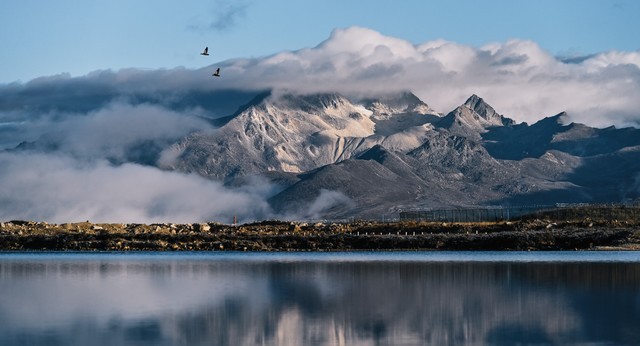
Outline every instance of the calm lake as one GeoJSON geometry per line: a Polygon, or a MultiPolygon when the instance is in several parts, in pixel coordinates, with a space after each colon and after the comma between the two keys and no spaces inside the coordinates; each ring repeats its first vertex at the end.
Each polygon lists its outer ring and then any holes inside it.
{"type": "Polygon", "coordinates": [[[0,253],[0,345],[415,345],[568,345],[640,345],[640,252],[409,252],[307,253],[220,253],[0,253]]]}

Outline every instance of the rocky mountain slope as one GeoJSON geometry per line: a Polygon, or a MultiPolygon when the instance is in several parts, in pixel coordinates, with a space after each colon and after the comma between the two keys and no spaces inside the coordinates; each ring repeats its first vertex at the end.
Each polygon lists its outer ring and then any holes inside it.
{"type": "MultiPolygon", "coordinates": [[[[191,131],[176,137],[158,135],[137,140],[131,135],[124,144],[111,139],[105,150],[115,155],[105,156],[113,166],[133,162],[166,170],[197,174],[238,189],[259,184],[265,187],[259,197],[268,199],[273,216],[294,219],[343,218],[381,218],[385,215],[392,217],[400,210],[416,208],[445,208],[487,205],[526,205],[564,203],[622,202],[640,199],[640,130],[635,128],[592,128],[583,124],[567,123],[567,113],[562,113],[545,118],[533,124],[519,123],[500,113],[477,95],[470,96],[464,103],[447,113],[438,112],[410,92],[352,99],[336,93],[307,94],[264,92],[227,93],[237,103],[236,111],[227,116],[206,116],[209,109],[206,94],[190,99],[206,121],[215,126],[215,130],[191,131]]],[[[36,140],[19,144],[13,151],[56,152],[70,146],[71,131],[59,133],[53,131],[36,140]]],[[[143,112],[154,112],[161,108],[143,107],[143,112]]],[[[74,155],[86,154],[78,149],[70,153],[74,155]]],[[[225,108],[232,108],[228,99],[225,108]]]]}
{"type": "Polygon", "coordinates": [[[562,202],[619,202],[640,197],[640,129],[591,128],[581,124],[564,124],[565,113],[543,119],[534,124],[518,124],[497,112],[479,96],[473,95],[463,104],[445,115],[434,110],[410,92],[352,101],[338,94],[293,95],[266,95],[220,123],[220,127],[213,133],[196,133],[184,138],[162,153],[159,166],[165,169],[192,172],[231,184],[240,184],[244,179],[258,175],[277,182],[279,189],[269,200],[276,212],[306,217],[376,217],[409,208],[518,204],[550,204],[562,202]],[[309,208],[322,198],[324,207],[310,213],[309,208]]]}

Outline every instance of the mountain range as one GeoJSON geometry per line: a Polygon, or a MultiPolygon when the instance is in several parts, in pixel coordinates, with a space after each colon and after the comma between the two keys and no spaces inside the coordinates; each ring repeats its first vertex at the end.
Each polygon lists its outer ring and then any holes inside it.
{"type": "Polygon", "coordinates": [[[311,218],[378,218],[412,208],[445,208],[484,205],[532,205],[536,204],[620,202],[639,199],[640,195],[640,130],[635,128],[593,128],[579,123],[566,123],[567,115],[563,113],[545,118],[533,124],[518,123],[499,113],[479,96],[473,95],[449,113],[439,113],[409,91],[380,97],[352,99],[336,93],[302,94],[265,92],[258,95],[232,115],[212,120],[218,128],[212,132],[196,132],[180,139],[161,152],[155,164],[162,169],[198,174],[231,186],[239,186],[255,178],[265,179],[276,187],[268,201],[277,214],[311,218]]]}

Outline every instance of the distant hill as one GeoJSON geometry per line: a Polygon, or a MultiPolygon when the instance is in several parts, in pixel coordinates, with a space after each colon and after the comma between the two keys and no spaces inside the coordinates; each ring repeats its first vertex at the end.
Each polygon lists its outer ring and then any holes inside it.
{"type": "Polygon", "coordinates": [[[162,153],[158,166],[164,169],[192,172],[233,185],[255,176],[265,177],[279,186],[279,192],[270,198],[270,203],[279,213],[329,218],[374,217],[408,208],[447,207],[478,205],[510,205],[551,204],[561,202],[619,202],[640,197],[640,129],[592,128],[582,124],[564,124],[565,113],[547,117],[533,124],[520,123],[500,114],[480,97],[473,94],[465,103],[448,113],[438,113],[409,91],[376,98],[353,100],[336,93],[304,95],[289,94],[275,95],[262,94],[231,116],[218,120],[219,129],[212,133],[195,133],[183,138],[162,153]],[[327,204],[311,216],[304,208],[322,197],[327,204]]]}
{"type": "MultiPolygon", "coordinates": [[[[171,101],[186,106],[200,107],[199,116],[216,128],[173,137],[157,136],[139,140],[130,139],[113,157],[106,157],[113,166],[130,162],[178,172],[194,173],[239,189],[248,183],[266,186],[266,197],[274,215],[294,219],[311,219],[380,218],[384,215],[397,215],[398,211],[419,208],[445,208],[490,205],[548,205],[556,203],[594,203],[621,202],[640,199],[640,130],[635,128],[593,128],[579,123],[566,123],[567,114],[563,112],[543,119],[533,124],[518,123],[497,111],[478,95],[471,95],[464,103],[447,113],[438,112],[409,91],[353,100],[337,93],[300,94],[263,91],[241,92],[231,90],[209,96],[202,94],[171,101]],[[222,117],[213,104],[229,96],[223,103],[228,115],[222,117]]],[[[47,132],[36,140],[19,144],[10,151],[56,152],[73,132],[47,132]]]]}

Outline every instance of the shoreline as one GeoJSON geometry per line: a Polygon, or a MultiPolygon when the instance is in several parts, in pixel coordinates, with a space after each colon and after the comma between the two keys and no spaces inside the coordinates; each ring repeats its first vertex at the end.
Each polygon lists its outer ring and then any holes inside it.
{"type": "Polygon", "coordinates": [[[535,251],[580,250],[605,251],[640,250],[640,225],[635,222],[603,221],[582,221],[578,222],[537,220],[505,222],[464,223],[408,222],[381,223],[375,222],[356,222],[344,224],[307,223],[276,221],[265,221],[235,226],[215,223],[174,224],[170,223],[158,224],[77,223],[51,224],[45,222],[19,221],[0,222],[0,251],[7,252],[34,251],[119,251],[297,251],[301,252],[318,251],[424,251],[428,250],[465,251],[535,251]]]}

